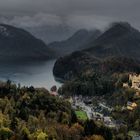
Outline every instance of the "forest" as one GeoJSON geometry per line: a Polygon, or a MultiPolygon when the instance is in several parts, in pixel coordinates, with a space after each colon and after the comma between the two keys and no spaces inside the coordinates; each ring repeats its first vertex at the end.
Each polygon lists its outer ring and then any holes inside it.
{"type": "Polygon", "coordinates": [[[0,85],[0,139],[3,140],[111,140],[113,135],[111,130],[102,124],[97,124],[91,120],[84,121],[84,122],[77,119],[75,114],[71,107],[69,102],[59,97],[52,96],[47,90],[43,88],[25,87],[21,87],[20,84],[16,85],[12,83],[8,80],[7,82],[1,82],[0,85]]]}

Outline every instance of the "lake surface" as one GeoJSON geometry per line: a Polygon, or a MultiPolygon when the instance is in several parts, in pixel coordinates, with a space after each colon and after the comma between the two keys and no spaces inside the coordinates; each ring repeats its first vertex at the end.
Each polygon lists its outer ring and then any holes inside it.
{"type": "Polygon", "coordinates": [[[54,75],[53,77],[53,72],[52,72],[54,64],[56,60],[51,60],[44,63],[34,65],[32,64],[27,66],[17,65],[1,65],[0,68],[0,79],[1,81],[5,81],[9,79],[13,82],[17,84],[19,83],[23,86],[30,86],[32,85],[36,87],[44,87],[48,89],[49,90],[52,86],[57,85],[55,86],[60,87],[62,84],[56,81],[55,80],[54,75]]]}

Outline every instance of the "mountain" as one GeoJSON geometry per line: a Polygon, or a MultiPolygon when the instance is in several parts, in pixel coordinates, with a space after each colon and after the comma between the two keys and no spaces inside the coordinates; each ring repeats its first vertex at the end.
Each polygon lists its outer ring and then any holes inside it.
{"type": "Polygon", "coordinates": [[[128,57],[140,59],[140,32],[134,28],[129,24],[127,23],[122,22],[118,23],[114,23],[111,28],[106,31],[99,37],[96,40],[89,44],[90,47],[86,50],[83,51],[91,52],[89,53],[91,54],[98,57],[102,57],[119,56],[126,56],[128,57]]]}
{"type": "Polygon", "coordinates": [[[54,72],[55,77],[63,81],[64,80],[68,80],[78,75],[83,71],[86,71],[87,69],[91,69],[93,65],[98,67],[99,62],[100,64],[100,59],[94,57],[89,55],[90,54],[80,51],[76,51],[69,55],[62,57],[59,58],[56,62],[53,69],[53,74],[54,72]]]}
{"type": "Polygon", "coordinates": [[[26,27],[25,29],[29,31],[36,37],[42,40],[47,44],[51,43],[55,41],[60,41],[65,40],[71,36],[75,31],[77,29],[75,29],[71,27],[66,25],[61,25],[62,24],[58,25],[49,25],[34,27],[26,27]]]}
{"type": "Polygon", "coordinates": [[[133,72],[140,72],[140,32],[127,23],[123,23],[119,22],[121,23],[116,23],[112,25],[109,29],[99,36],[99,37],[88,44],[87,45],[88,48],[78,52],[75,52],[67,56],[62,57],[56,61],[53,72],[55,76],[64,79],[69,79],[74,76],[79,74],[84,71],[91,70],[105,73],[118,72],[122,72],[126,71],[133,72]]]}
{"type": "Polygon", "coordinates": [[[83,29],[79,30],[76,33],[66,40],[62,41],[50,43],[48,46],[52,49],[54,50],[61,56],[72,53],[72,52],[83,49],[83,47],[84,49],[86,45],[92,40],[92,41],[96,39],[101,33],[99,30],[94,30],[90,31],[83,29]]]}
{"type": "Polygon", "coordinates": [[[28,32],[22,29],[7,25],[3,24],[0,24],[0,62],[22,62],[29,61],[33,62],[42,60],[46,60],[50,59],[53,55],[53,51],[52,51],[48,48],[44,42],[36,38],[28,32]]]}
{"type": "Polygon", "coordinates": [[[63,81],[64,80],[70,80],[76,77],[77,76],[79,76],[84,73],[88,73],[93,71],[98,73],[106,75],[115,73],[128,72],[133,72],[140,73],[140,61],[139,61],[135,59],[124,57],[112,57],[104,59],[102,59],[92,56],[88,53],[87,53],[80,51],[78,53],[78,51],[64,57],[59,58],[56,62],[53,69],[53,72],[56,78],[56,79],[60,80],[59,79],[63,81]]]}

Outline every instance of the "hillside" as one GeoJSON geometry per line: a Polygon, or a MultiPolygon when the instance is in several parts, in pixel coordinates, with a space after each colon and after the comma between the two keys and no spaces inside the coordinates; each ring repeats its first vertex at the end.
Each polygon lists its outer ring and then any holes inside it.
{"type": "Polygon", "coordinates": [[[101,35],[95,40],[88,44],[90,47],[79,52],[75,52],[67,56],[58,59],[54,67],[54,75],[63,79],[69,79],[74,76],[77,75],[86,70],[92,70],[104,73],[121,72],[129,71],[130,72],[139,72],[140,64],[139,66],[140,54],[140,32],[135,29],[130,25],[126,23],[115,23],[115,24],[101,35]],[[96,63],[95,65],[95,61],[96,59],[96,63]]]}
{"type": "Polygon", "coordinates": [[[140,61],[131,58],[123,57],[113,57],[104,59],[100,59],[96,57],[91,56],[89,53],[81,52],[75,52],[70,55],[64,57],[57,60],[54,67],[53,72],[56,77],[66,80],[70,80],[84,73],[87,73],[92,71],[98,73],[104,74],[106,75],[116,73],[130,72],[134,72],[139,73],[140,71],[140,61]]]}
{"type": "Polygon", "coordinates": [[[68,55],[64,57],[59,58],[56,62],[54,66],[53,72],[56,77],[63,79],[68,80],[79,74],[83,71],[89,69],[93,68],[92,67],[92,65],[97,65],[97,67],[100,62],[100,60],[96,58],[89,56],[89,54],[82,52],[78,51],[80,52],[75,52],[70,55],[68,55]]]}
{"type": "Polygon", "coordinates": [[[89,53],[98,57],[102,57],[117,56],[123,56],[140,59],[140,32],[134,28],[129,24],[128,23],[124,23],[120,22],[121,23],[114,23],[111,28],[110,28],[106,31],[99,37],[96,40],[89,44],[89,48],[85,51],[91,52],[89,53]]]}
{"type": "Polygon", "coordinates": [[[92,40],[94,40],[102,33],[98,30],[88,31],[89,30],[82,29],[80,30],[79,30],[73,35],[69,38],[67,40],[54,42],[49,44],[48,46],[52,49],[56,51],[58,54],[59,55],[61,56],[72,53],[73,52],[79,50],[84,49],[87,44],[92,40]]]}
{"type": "Polygon", "coordinates": [[[33,61],[47,60],[53,57],[53,52],[48,48],[44,42],[36,38],[28,32],[22,29],[7,25],[1,24],[0,27],[0,61],[3,62],[15,62],[13,63],[19,62],[23,62],[30,61],[35,62],[33,61]]]}

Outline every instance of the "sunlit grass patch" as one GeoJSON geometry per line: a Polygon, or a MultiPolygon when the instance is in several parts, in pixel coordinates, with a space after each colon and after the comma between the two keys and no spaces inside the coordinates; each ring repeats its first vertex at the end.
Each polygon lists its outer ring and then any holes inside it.
{"type": "Polygon", "coordinates": [[[86,112],[82,111],[75,111],[75,113],[78,119],[80,120],[84,120],[84,121],[88,119],[86,112]]]}

